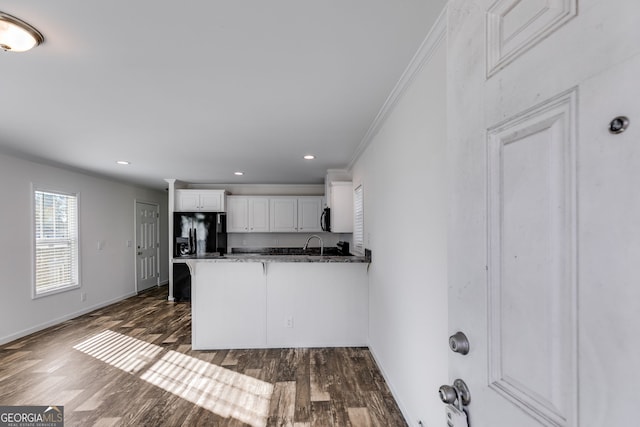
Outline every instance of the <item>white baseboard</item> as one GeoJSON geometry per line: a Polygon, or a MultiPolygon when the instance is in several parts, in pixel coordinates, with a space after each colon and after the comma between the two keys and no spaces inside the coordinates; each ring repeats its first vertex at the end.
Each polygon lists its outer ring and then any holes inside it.
{"type": "Polygon", "coordinates": [[[0,338],[0,345],[3,345],[18,339],[53,326],[57,325],[66,321],[80,316],[115,303],[136,295],[136,292],[132,292],[111,300],[94,305],[73,313],[70,313],[61,317],[57,318],[6,336],[0,338]]]}

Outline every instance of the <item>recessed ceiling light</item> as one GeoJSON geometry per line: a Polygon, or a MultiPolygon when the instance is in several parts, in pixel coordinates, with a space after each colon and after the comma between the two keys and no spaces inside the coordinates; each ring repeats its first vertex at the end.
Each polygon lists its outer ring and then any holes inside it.
{"type": "Polygon", "coordinates": [[[116,162],[117,164],[122,165],[128,165],[132,164],[128,161],[127,161],[120,160],[116,162]]]}
{"type": "Polygon", "coordinates": [[[244,174],[244,172],[238,171],[234,172],[234,175],[239,176],[243,176],[244,174]]]}
{"type": "Polygon", "coordinates": [[[24,52],[40,44],[44,41],[43,35],[36,29],[27,23],[13,16],[0,12],[0,48],[6,51],[19,52],[24,52]]]}
{"type": "Polygon", "coordinates": [[[313,155],[305,155],[303,158],[306,160],[311,160],[315,159],[315,156],[313,155]]]}

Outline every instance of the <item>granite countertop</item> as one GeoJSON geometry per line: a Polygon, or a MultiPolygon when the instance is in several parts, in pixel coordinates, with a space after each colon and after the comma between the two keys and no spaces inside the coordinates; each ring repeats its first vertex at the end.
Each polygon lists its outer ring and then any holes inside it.
{"type": "Polygon", "coordinates": [[[341,255],[334,251],[335,248],[328,248],[324,255],[320,256],[319,248],[312,248],[303,254],[301,250],[290,250],[293,248],[262,248],[250,249],[242,248],[234,253],[222,255],[218,253],[212,253],[175,257],[173,262],[185,262],[191,260],[214,262],[269,262],[292,263],[308,262],[309,263],[367,263],[371,262],[370,257],[349,255],[341,255]]]}

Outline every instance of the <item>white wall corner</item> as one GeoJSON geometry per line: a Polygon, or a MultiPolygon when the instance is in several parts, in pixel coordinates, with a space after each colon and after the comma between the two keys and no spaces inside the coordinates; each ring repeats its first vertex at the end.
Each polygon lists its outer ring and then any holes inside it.
{"type": "Polygon", "coordinates": [[[420,71],[429,61],[440,44],[446,38],[447,18],[447,5],[443,9],[402,75],[386,100],[361,141],[355,151],[352,159],[348,165],[347,170],[351,170],[360,157],[365,151],[383,125],[403,94],[411,84],[415,77],[420,71]]]}

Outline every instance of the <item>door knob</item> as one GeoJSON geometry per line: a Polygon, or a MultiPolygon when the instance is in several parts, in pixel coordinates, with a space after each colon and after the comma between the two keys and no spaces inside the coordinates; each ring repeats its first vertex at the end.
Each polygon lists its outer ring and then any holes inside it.
{"type": "Polygon", "coordinates": [[[453,404],[457,399],[459,402],[459,404],[466,406],[470,404],[470,393],[468,388],[465,382],[461,379],[456,379],[452,385],[444,385],[439,388],[439,392],[440,398],[443,402],[449,404],[453,404]]]}
{"type": "Polygon", "coordinates": [[[462,332],[458,331],[453,335],[449,337],[449,346],[452,351],[464,355],[468,354],[469,350],[469,342],[467,336],[462,332]]]}
{"type": "Polygon", "coordinates": [[[440,398],[443,403],[452,404],[458,399],[458,393],[453,386],[449,385],[442,385],[439,389],[439,394],[440,398]]]}

